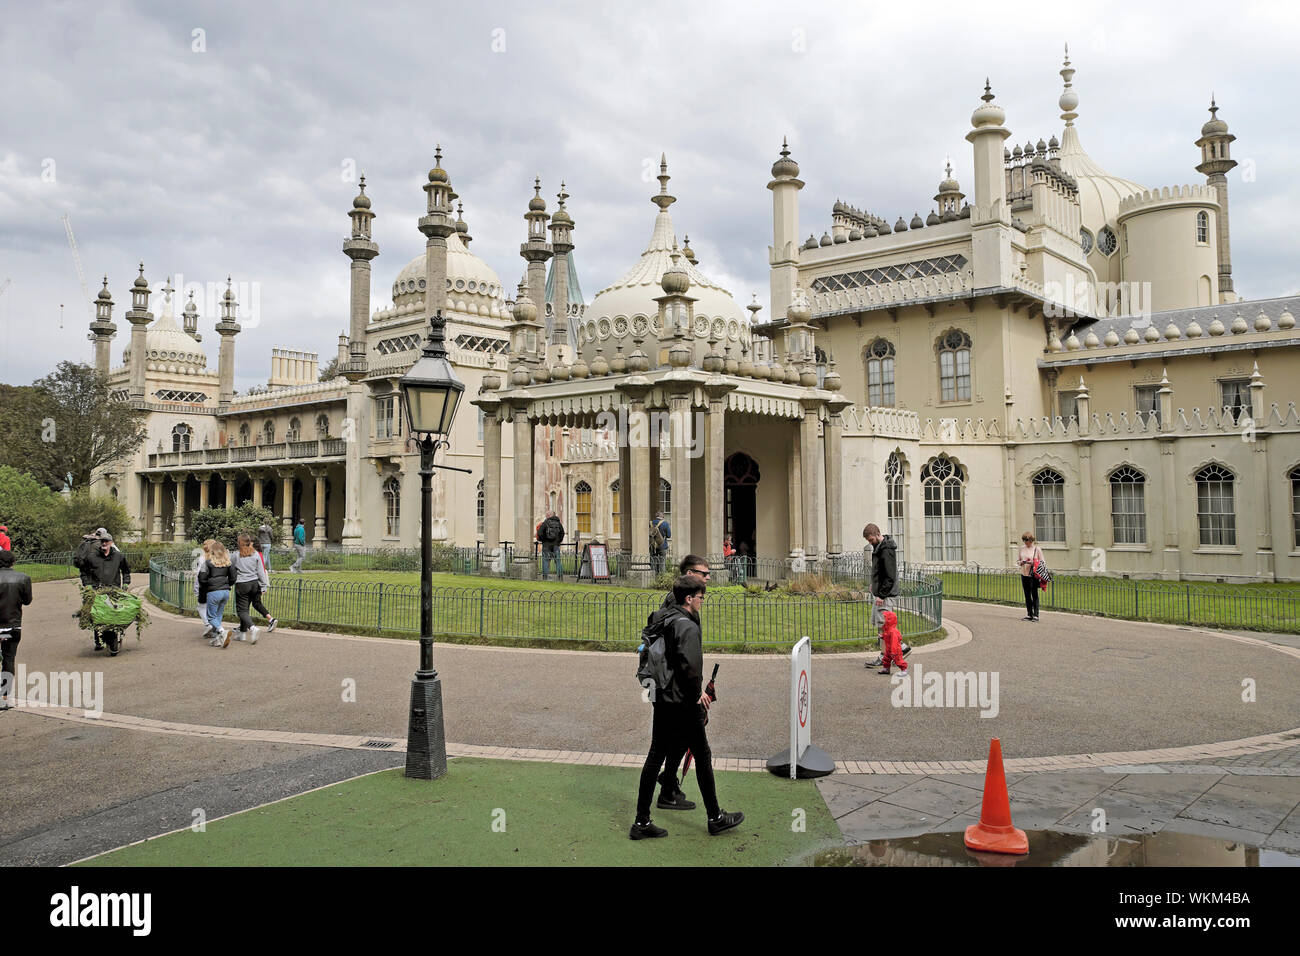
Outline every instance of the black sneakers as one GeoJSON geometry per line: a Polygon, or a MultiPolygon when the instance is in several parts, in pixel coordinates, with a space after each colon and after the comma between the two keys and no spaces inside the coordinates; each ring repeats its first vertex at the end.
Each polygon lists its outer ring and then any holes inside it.
{"type": "Polygon", "coordinates": [[[901,654],[904,658],[911,653],[912,647],[905,642],[901,642],[901,654]]]}
{"type": "Polygon", "coordinates": [[[688,799],[681,790],[671,793],[665,791],[661,793],[656,805],[659,809],[672,810],[692,810],[696,809],[696,804],[688,799]]]}
{"type": "Polygon", "coordinates": [[[655,826],[652,821],[648,820],[643,823],[639,822],[634,822],[629,832],[629,838],[632,840],[666,837],[669,833],[666,829],[655,826]]]}
{"type": "Polygon", "coordinates": [[[716,835],[738,826],[745,819],[742,812],[730,812],[720,811],[718,816],[708,820],[708,830],[710,835],[716,835]]]}

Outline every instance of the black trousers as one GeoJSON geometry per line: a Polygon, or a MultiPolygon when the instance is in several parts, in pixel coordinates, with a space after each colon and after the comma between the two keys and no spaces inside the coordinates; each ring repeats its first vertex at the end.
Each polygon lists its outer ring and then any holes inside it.
{"type": "Polygon", "coordinates": [[[652,742],[640,776],[636,820],[643,821],[650,820],[650,806],[657,780],[666,758],[674,754],[682,755],[688,747],[692,752],[697,770],[699,788],[709,818],[716,817],[720,811],[717,798],[709,745],[698,703],[682,704],[655,702],[653,707],[652,742]]]}
{"type": "Polygon", "coordinates": [[[249,609],[250,605],[269,621],[272,616],[261,600],[261,590],[260,583],[256,580],[236,584],[235,589],[236,612],[240,622],[240,630],[246,632],[251,630],[253,623],[249,609]]]}
{"type": "Polygon", "coordinates": [[[1037,618],[1039,614],[1039,603],[1040,589],[1036,578],[1032,575],[1021,575],[1027,615],[1032,618],[1037,618]]]}
{"type": "Polygon", "coordinates": [[[16,696],[16,690],[13,685],[16,680],[16,674],[15,663],[17,647],[21,639],[21,628],[15,627],[0,643],[0,673],[9,676],[3,685],[3,690],[11,697],[16,696]]]}

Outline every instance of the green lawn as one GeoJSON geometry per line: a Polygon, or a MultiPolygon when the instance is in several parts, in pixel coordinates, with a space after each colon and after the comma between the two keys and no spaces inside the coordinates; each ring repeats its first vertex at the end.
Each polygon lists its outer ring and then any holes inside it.
{"type": "MultiPolygon", "coordinates": [[[[1041,608],[1103,615],[1116,618],[1276,632],[1300,633],[1300,583],[1229,583],[1115,579],[1110,577],[1060,574],[1040,596],[1041,608]]],[[[943,572],[942,577],[945,598],[1020,605],[1024,601],[1019,575],[993,572],[943,572]]]]}
{"type": "Polygon", "coordinates": [[[29,564],[17,564],[14,569],[29,576],[34,583],[71,578],[78,576],[78,571],[74,568],[63,565],[29,564]]]}
{"type": "MultiPolygon", "coordinates": [[[[615,650],[634,650],[648,616],[664,599],[661,591],[602,585],[524,581],[439,574],[434,576],[434,633],[441,640],[615,650]]],[[[825,649],[846,650],[875,649],[878,631],[870,625],[871,604],[773,592],[751,592],[738,585],[710,589],[702,615],[705,643],[712,649],[757,652],[786,649],[806,633],[825,649]]],[[[419,576],[413,573],[352,571],[273,575],[266,602],[272,613],[285,622],[362,633],[419,633],[419,576]]],[[[924,634],[931,627],[923,617],[902,610],[899,623],[910,643],[921,644],[944,637],[942,630],[924,634]]],[[[186,609],[193,608],[193,592],[182,588],[186,609]]],[[[166,597],[176,600],[171,586],[166,597]]]]}
{"type": "MultiPolygon", "coordinates": [[[[405,779],[400,769],[369,775],[209,823],[202,834],[187,830],[113,852],[82,864],[93,866],[627,866],[767,866],[800,861],[817,851],[842,846],[837,827],[812,781],[790,781],[765,773],[717,772],[718,797],[724,809],[744,811],[746,821],[733,831],[710,838],[703,808],[688,812],[656,811],[654,821],[669,830],[668,838],[632,842],[626,834],[634,818],[638,769],[456,758],[444,778],[431,782],[405,779]]],[[[686,791],[698,802],[695,774],[687,777],[686,791]]]]}

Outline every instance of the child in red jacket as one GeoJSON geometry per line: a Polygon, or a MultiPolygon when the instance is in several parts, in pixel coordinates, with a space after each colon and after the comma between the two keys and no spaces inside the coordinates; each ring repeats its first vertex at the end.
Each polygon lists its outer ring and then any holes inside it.
{"type": "Polygon", "coordinates": [[[897,626],[897,617],[894,611],[886,610],[883,614],[883,622],[880,632],[880,638],[882,653],[882,667],[878,673],[887,675],[891,673],[891,665],[897,664],[904,673],[909,665],[903,658],[901,633],[897,626]]]}

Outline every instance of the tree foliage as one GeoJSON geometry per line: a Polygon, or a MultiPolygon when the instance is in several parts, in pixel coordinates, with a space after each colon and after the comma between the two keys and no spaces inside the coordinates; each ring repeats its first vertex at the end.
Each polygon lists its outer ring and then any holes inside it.
{"type": "Polygon", "coordinates": [[[65,498],[51,491],[32,476],[6,466],[0,466],[0,523],[8,526],[14,550],[23,553],[72,550],[78,545],[83,534],[103,527],[120,540],[134,529],[125,508],[115,499],[82,491],[65,498]]]}
{"type": "Polygon", "coordinates": [[[73,490],[87,489],[95,472],[132,456],[144,440],[146,412],[111,400],[107,378],[89,365],[63,361],[52,374],[35,382],[30,388],[7,389],[4,427],[0,434],[0,463],[26,471],[48,486],[60,490],[67,482],[73,490]]]}
{"type": "Polygon", "coordinates": [[[220,540],[229,549],[237,548],[237,536],[241,531],[250,534],[257,542],[257,529],[264,523],[272,528],[273,544],[281,545],[282,529],[269,508],[255,506],[250,502],[245,502],[235,508],[212,507],[193,511],[189,517],[188,528],[193,539],[199,543],[210,538],[220,540]]]}

